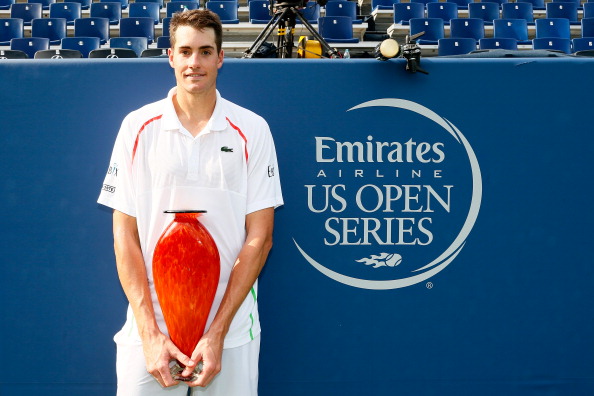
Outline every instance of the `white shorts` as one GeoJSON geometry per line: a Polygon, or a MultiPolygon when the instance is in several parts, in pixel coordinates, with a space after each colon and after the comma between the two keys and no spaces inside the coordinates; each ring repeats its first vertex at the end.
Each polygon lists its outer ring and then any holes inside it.
{"type": "MultiPolygon", "coordinates": [[[[258,366],[260,343],[260,339],[258,335],[254,340],[242,346],[223,350],[221,371],[206,388],[193,387],[190,394],[194,396],[257,396],[258,380],[258,366]]],[[[188,392],[188,386],[182,382],[171,388],[164,388],[147,372],[145,360],[141,344],[117,344],[117,358],[116,367],[118,387],[117,396],[186,396],[188,392]]]]}

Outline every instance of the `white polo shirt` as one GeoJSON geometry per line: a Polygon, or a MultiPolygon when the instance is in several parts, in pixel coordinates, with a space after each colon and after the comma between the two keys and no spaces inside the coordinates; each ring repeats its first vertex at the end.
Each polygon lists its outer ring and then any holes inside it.
{"type": "MultiPolygon", "coordinates": [[[[217,102],[212,116],[204,130],[194,137],[180,124],[171,100],[176,91],[173,87],[166,99],[144,106],[125,117],[117,137],[108,170],[98,202],[136,218],[157,321],[162,331],[167,332],[154,287],[152,275],[152,259],[155,246],[163,231],[173,218],[171,214],[163,214],[164,210],[207,210],[199,219],[212,235],[218,247],[221,259],[220,282],[207,324],[208,329],[221,302],[233,266],[246,238],[245,217],[249,213],[283,204],[274,143],[267,123],[263,118],[250,111],[223,99],[217,90],[217,102]]],[[[225,341],[225,349],[245,344],[259,334],[260,328],[257,306],[257,281],[234,318],[225,341]]],[[[127,323],[115,338],[117,342],[140,341],[132,313],[129,307],[127,323]]]]}

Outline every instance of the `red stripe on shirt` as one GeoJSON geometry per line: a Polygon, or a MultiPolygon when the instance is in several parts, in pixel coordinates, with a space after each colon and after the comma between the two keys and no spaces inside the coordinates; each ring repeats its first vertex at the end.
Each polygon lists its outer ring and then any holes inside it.
{"type": "Polygon", "coordinates": [[[236,130],[244,141],[245,145],[245,153],[246,163],[248,159],[248,158],[247,139],[243,133],[242,132],[240,128],[235,125],[230,121],[228,117],[226,117],[227,122],[228,121],[232,128],[236,130]]]}
{"type": "Polygon", "coordinates": [[[159,120],[162,116],[163,115],[159,115],[145,122],[137,133],[136,139],[134,145],[132,153],[132,162],[134,161],[135,155],[138,145],[140,136],[143,131],[147,125],[148,125],[154,121],[159,120]]]}

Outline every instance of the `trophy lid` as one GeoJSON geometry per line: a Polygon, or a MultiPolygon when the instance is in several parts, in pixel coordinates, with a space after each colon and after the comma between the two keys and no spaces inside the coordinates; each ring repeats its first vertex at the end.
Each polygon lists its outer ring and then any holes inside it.
{"type": "Polygon", "coordinates": [[[207,211],[205,210],[165,210],[164,213],[169,214],[187,214],[198,213],[196,214],[203,213],[207,213],[207,211]]]}

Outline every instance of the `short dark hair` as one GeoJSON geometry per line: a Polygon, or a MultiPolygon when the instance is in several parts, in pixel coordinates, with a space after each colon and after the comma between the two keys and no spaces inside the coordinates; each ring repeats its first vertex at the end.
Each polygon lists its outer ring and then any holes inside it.
{"type": "Polygon", "coordinates": [[[186,10],[182,12],[178,12],[174,13],[170,23],[169,31],[171,48],[173,49],[175,45],[175,34],[179,26],[189,26],[199,30],[203,30],[207,28],[213,28],[215,35],[215,41],[217,48],[217,52],[220,52],[222,47],[222,25],[219,16],[215,13],[206,9],[195,9],[193,10],[186,10]]]}

